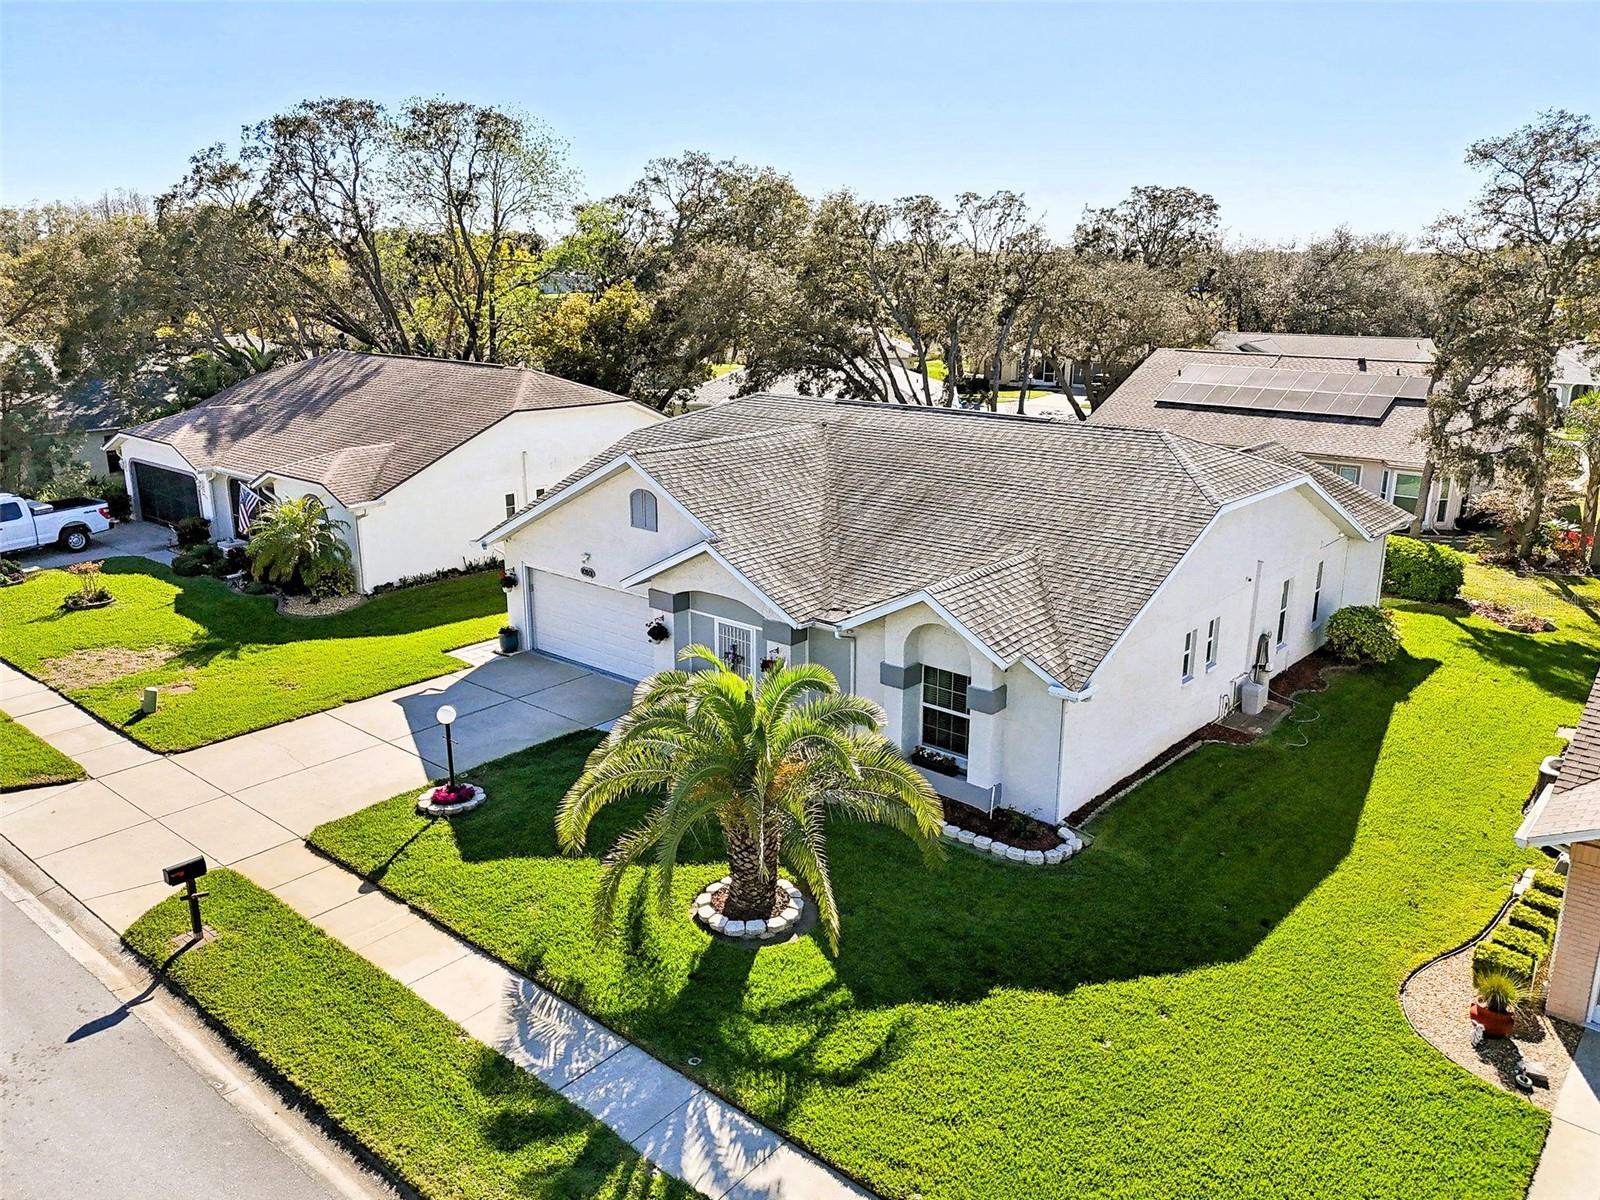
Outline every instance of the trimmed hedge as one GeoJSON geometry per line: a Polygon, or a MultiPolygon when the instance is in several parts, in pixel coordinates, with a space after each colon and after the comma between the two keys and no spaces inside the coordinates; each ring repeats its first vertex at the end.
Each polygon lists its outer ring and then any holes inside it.
{"type": "Polygon", "coordinates": [[[1545,940],[1537,933],[1505,922],[1492,934],[1491,942],[1525,954],[1537,964],[1544,956],[1547,948],[1545,940]]]}
{"type": "Polygon", "coordinates": [[[1485,941],[1478,944],[1473,954],[1473,971],[1475,976],[1481,971],[1502,971],[1514,977],[1525,987],[1531,985],[1535,967],[1534,961],[1529,955],[1493,941],[1485,941]]]}
{"type": "Polygon", "coordinates": [[[1564,896],[1566,877],[1553,870],[1536,870],[1532,883],[1533,889],[1553,896],[1560,897],[1564,896]]]}
{"type": "Polygon", "coordinates": [[[1353,662],[1367,660],[1382,664],[1392,661],[1400,652],[1400,642],[1393,615],[1389,610],[1371,606],[1356,605],[1341,608],[1330,617],[1327,627],[1328,648],[1340,659],[1353,662]]]}
{"type": "Polygon", "coordinates": [[[1559,916],[1562,902],[1561,898],[1531,887],[1522,897],[1522,903],[1527,904],[1548,915],[1553,919],[1559,916]]]}
{"type": "Polygon", "coordinates": [[[1434,543],[1403,537],[1391,536],[1388,541],[1383,583],[1385,594],[1416,601],[1441,602],[1454,599],[1464,583],[1464,556],[1450,548],[1434,543]]]}
{"type": "Polygon", "coordinates": [[[1557,923],[1553,917],[1524,901],[1520,901],[1511,909],[1508,920],[1511,925],[1537,934],[1548,947],[1555,935],[1557,923]]]}

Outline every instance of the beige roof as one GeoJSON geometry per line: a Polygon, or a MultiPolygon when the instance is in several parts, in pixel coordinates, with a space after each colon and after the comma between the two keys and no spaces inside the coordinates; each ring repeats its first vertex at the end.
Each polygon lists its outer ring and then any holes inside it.
{"type": "Polygon", "coordinates": [[[1429,338],[1296,334],[1240,331],[1223,331],[1212,339],[1211,346],[1216,349],[1260,354],[1355,359],[1361,357],[1385,361],[1400,361],[1431,364],[1435,355],[1435,343],[1429,338]]]}
{"type": "Polygon", "coordinates": [[[553,489],[536,508],[551,507],[564,489],[626,453],[712,531],[714,548],[793,620],[833,622],[924,591],[945,607],[1002,661],[1025,655],[1060,683],[1079,688],[1222,506],[1276,488],[1315,481],[1343,502],[1369,535],[1378,536],[1409,521],[1404,512],[1344,485],[1337,477],[1279,446],[1244,452],[1194,442],[1168,433],[917,407],[757,395],[634,432],[553,489]]]}
{"type": "Polygon", "coordinates": [[[629,402],[623,397],[537,371],[466,362],[338,351],[255,375],[184,412],[151,421],[128,430],[128,435],[172,445],[195,468],[215,467],[252,477],[269,472],[321,485],[345,505],[374,500],[513,412],[629,402]]]}
{"type": "MultiPolygon", "coordinates": [[[[1241,354],[1224,350],[1160,349],[1151,354],[1091,416],[1091,423],[1163,429],[1194,439],[1230,446],[1249,446],[1270,440],[1315,457],[1373,459],[1404,466],[1421,466],[1424,452],[1419,438],[1426,420],[1425,404],[1396,402],[1379,421],[1322,415],[1158,406],[1155,398],[1189,365],[1237,365],[1241,354]]],[[[1253,356],[1261,367],[1312,371],[1353,372],[1358,368],[1355,358],[1262,355],[1253,356]]],[[[1431,368],[1424,362],[1367,358],[1367,371],[1389,375],[1428,376],[1431,368]]]]}
{"type": "Polygon", "coordinates": [[[1559,776],[1529,813],[1517,835],[1519,843],[1539,845],[1562,844],[1573,841],[1600,839],[1600,674],[1597,675],[1575,734],[1562,756],[1559,776]]]}

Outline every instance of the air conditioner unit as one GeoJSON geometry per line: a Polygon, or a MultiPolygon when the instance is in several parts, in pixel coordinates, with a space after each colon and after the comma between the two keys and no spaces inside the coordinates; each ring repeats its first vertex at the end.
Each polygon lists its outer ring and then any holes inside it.
{"type": "Polygon", "coordinates": [[[1268,692],[1268,684],[1247,680],[1239,685],[1239,706],[1245,714],[1255,716],[1262,712],[1267,702],[1268,692]]]}

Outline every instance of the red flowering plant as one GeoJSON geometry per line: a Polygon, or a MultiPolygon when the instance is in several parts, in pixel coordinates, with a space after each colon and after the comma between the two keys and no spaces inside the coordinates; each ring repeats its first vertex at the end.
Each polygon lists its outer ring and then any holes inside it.
{"type": "Polygon", "coordinates": [[[464,781],[457,781],[456,783],[443,785],[435,789],[431,796],[432,802],[438,805],[454,805],[468,802],[473,798],[475,791],[474,786],[464,781]]]}

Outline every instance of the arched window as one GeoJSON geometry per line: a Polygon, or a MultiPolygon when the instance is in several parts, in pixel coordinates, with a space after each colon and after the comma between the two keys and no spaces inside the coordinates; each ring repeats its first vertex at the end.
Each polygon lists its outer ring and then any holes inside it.
{"type": "Polygon", "coordinates": [[[632,527],[645,530],[656,531],[658,527],[657,520],[657,498],[647,489],[634,489],[630,495],[630,519],[632,527]]]}

